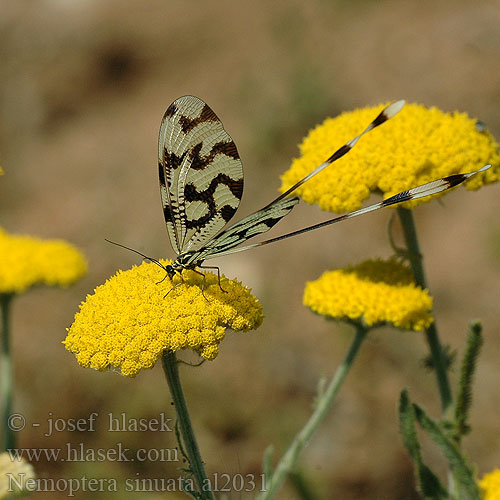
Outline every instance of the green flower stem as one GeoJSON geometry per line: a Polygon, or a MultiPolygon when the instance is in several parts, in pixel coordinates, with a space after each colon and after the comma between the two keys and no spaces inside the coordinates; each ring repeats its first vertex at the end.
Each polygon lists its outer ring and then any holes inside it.
{"type": "Polygon", "coordinates": [[[296,437],[277,465],[271,477],[267,479],[267,488],[265,492],[258,496],[258,500],[268,500],[272,499],[288,474],[292,472],[300,453],[306,445],[314,432],[323,420],[331,407],[338,392],[353,362],[362,343],[366,336],[368,329],[360,325],[356,325],[357,327],[356,333],[348,352],[342,364],[338,367],[330,383],[324,392],[318,396],[315,409],[308,421],[296,437]]]}
{"type": "Polygon", "coordinates": [[[176,411],[184,446],[194,479],[203,500],[216,500],[213,494],[208,487],[210,483],[208,480],[204,466],[195,437],[192,425],[180,381],[178,366],[175,353],[171,351],[165,351],[162,357],[162,361],[163,367],[173,400],[176,411]]]}
{"type": "MultiPolygon", "coordinates": [[[[426,331],[426,337],[431,353],[434,368],[436,373],[440,395],[443,413],[446,414],[451,410],[452,402],[452,395],[447,370],[447,360],[439,339],[435,320],[426,331]]],[[[412,211],[398,206],[397,210],[402,226],[409,255],[410,262],[417,285],[423,288],[428,288],[426,282],[420,250],[415,226],[412,211]]]]}
{"type": "Polygon", "coordinates": [[[0,294],[1,336],[0,369],[0,408],[2,413],[1,417],[2,437],[1,450],[4,451],[16,448],[16,442],[15,435],[9,426],[9,418],[11,413],[12,403],[12,386],[13,382],[10,350],[9,327],[9,307],[13,295],[0,294]]]}

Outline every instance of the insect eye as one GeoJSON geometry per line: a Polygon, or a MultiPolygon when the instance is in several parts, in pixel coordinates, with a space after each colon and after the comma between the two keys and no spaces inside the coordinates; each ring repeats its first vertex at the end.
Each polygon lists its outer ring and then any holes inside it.
{"type": "Polygon", "coordinates": [[[171,276],[175,274],[175,270],[174,269],[171,265],[167,265],[165,269],[168,275],[171,276]]]}

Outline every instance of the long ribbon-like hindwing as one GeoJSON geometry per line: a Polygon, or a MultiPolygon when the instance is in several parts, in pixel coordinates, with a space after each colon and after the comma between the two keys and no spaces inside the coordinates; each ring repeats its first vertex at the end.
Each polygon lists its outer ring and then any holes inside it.
{"type": "Polygon", "coordinates": [[[398,204],[439,193],[457,186],[473,176],[490,168],[492,165],[486,165],[476,171],[468,173],[456,174],[415,187],[392,196],[382,201],[357,210],[302,229],[254,244],[219,253],[218,255],[233,253],[246,250],[285,239],[317,229],[374,211],[389,206],[398,204]]]}

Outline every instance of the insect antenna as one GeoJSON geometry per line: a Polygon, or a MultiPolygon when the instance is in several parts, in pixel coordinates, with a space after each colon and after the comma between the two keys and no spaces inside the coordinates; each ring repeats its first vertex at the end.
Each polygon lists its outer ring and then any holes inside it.
{"type": "Polygon", "coordinates": [[[154,263],[167,272],[166,266],[165,266],[160,262],[156,259],[148,256],[132,248],[128,247],[124,245],[110,240],[105,238],[105,241],[112,244],[123,248],[133,252],[141,256],[145,259],[150,261],[154,263]]]}

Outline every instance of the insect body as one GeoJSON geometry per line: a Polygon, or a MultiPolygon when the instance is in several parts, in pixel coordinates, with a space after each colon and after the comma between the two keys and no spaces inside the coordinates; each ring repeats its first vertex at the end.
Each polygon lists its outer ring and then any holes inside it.
{"type": "Polygon", "coordinates": [[[277,241],[344,220],[387,206],[438,193],[461,183],[478,172],[487,169],[489,164],[476,172],[454,175],[419,186],[395,195],[383,201],[312,226],[264,241],[241,247],[239,245],[260,234],[265,233],[290,212],[299,201],[299,197],[291,195],[298,187],[351,150],[363,135],[392,117],[401,110],[405,101],[398,101],[389,105],[373,120],[363,132],[340,148],[324,162],[289,189],[264,207],[223,230],[238,208],[243,192],[243,170],[236,146],[219,119],[209,106],[200,99],[192,96],[184,96],[173,102],[165,112],[160,127],[158,151],[159,155],[159,174],[162,205],[169,238],[177,257],[171,265],[163,266],[170,278],[186,269],[207,268],[219,269],[212,266],[203,266],[204,261],[216,257],[245,250],[277,241]]]}

